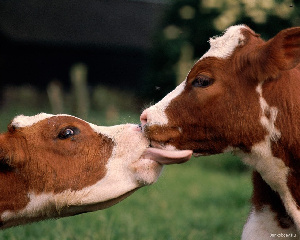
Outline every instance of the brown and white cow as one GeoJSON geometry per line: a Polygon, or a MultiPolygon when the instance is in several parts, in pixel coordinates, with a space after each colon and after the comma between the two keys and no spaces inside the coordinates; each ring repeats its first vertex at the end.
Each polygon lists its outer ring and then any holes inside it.
{"type": "Polygon", "coordinates": [[[281,234],[290,234],[300,239],[300,64],[300,27],[289,28],[281,31],[273,38],[266,42],[247,26],[243,25],[229,27],[222,36],[210,38],[210,49],[195,64],[188,74],[186,80],[159,102],[144,111],[141,116],[145,134],[152,141],[152,145],[163,148],[192,149],[195,155],[206,155],[232,151],[242,157],[243,161],[254,168],[253,179],[254,189],[252,199],[252,210],[243,232],[243,239],[251,240],[276,238],[281,234]]]}
{"type": "Polygon", "coordinates": [[[162,164],[168,164],[174,161],[179,163],[188,160],[192,153],[191,151],[161,151],[160,149],[148,148],[149,143],[137,125],[130,124],[108,127],[103,127],[94,125],[72,116],[66,115],[52,115],[43,113],[35,116],[17,116],[8,127],[8,131],[0,135],[0,229],[4,229],[9,227],[50,218],[57,218],[106,208],[121,201],[140,187],[154,183],[157,179],[162,169],[162,164]]]}

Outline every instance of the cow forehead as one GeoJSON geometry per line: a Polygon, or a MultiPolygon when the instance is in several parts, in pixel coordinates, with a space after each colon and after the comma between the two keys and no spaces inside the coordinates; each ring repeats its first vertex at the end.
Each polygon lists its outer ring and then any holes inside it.
{"type": "Polygon", "coordinates": [[[246,29],[248,28],[244,25],[235,25],[237,26],[232,26],[225,30],[224,34],[222,36],[210,38],[209,42],[210,44],[210,49],[199,59],[201,60],[208,57],[215,57],[224,59],[228,57],[233,53],[236,48],[245,38],[245,37],[242,33],[241,29],[246,29]]]}

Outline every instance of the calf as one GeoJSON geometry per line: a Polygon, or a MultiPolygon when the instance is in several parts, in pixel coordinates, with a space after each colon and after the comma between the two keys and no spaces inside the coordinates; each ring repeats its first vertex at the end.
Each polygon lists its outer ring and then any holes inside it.
{"type": "Polygon", "coordinates": [[[179,163],[188,160],[192,153],[191,151],[170,152],[152,148],[148,148],[149,144],[148,140],[144,138],[139,127],[131,124],[108,127],[102,127],[91,124],[72,116],[64,115],[52,115],[43,113],[35,116],[17,116],[8,127],[8,132],[0,134],[0,229],[50,218],[58,218],[106,208],[121,201],[140,187],[154,183],[157,179],[162,169],[162,164],[168,164],[174,161],[179,163]]]}
{"type": "Polygon", "coordinates": [[[280,234],[292,234],[300,239],[300,116],[300,27],[289,28],[281,31],[273,38],[266,42],[247,26],[243,25],[229,27],[222,36],[210,39],[210,49],[193,66],[184,82],[159,102],[142,112],[141,119],[146,136],[151,140],[152,146],[163,148],[192,149],[195,155],[207,155],[221,153],[230,151],[242,157],[243,161],[254,168],[253,179],[254,188],[252,199],[252,210],[243,232],[243,239],[269,239],[271,235],[278,238],[280,234]]]}

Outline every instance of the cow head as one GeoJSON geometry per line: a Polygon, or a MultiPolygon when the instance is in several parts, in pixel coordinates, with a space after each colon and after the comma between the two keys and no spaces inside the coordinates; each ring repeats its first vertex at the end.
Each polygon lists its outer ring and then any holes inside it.
{"type": "Polygon", "coordinates": [[[286,84],[290,84],[288,80],[291,73],[287,71],[296,67],[300,60],[300,27],[283,30],[272,39],[266,42],[245,25],[239,25],[228,28],[222,36],[210,39],[210,50],[200,58],[192,68],[183,82],[174,90],[159,102],[144,111],[141,116],[141,121],[146,135],[151,141],[153,146],[164,148],[191,149],[197,154],[212,154],[224,152],[228,147],[249,151],[253,144],[262,140],[268,133],[272,139],[280,139],[280,133],[274,125],[277,115],[277,109],[269,106],[262,95],[263,87],[272,88],[272,84],[281,81],[286,84]]]}
{"type": "Polygon", "coordinates": [[[115,204],[131,194],[140,187],[154,183],[157,179],[162,169],[162,164],[171,162],[170,158],[177,158],[179,162],[187,160],[191,153],[177,155],[172,152],[169,154],[158,149],[148,148],[149,143],[137,125],[130,124],[108,127],[102,127],[94,125],[72,116],[61,115],[40,114],[32,117],[22,116],[16,117],[8,127],[8,131],[0,135],[0,223],[3,228],[45,219],[63,217],[105,208],[115,204]]]}

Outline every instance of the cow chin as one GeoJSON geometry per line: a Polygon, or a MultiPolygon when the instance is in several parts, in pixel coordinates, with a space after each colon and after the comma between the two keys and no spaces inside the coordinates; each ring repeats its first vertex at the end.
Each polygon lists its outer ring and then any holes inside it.
{"type": "Polygon", "coordinates": [[[102,202],[83,206],[69,206],[65,209],[61,211],[61,216],[65,216],[63,217],[69,216],[73,216],[89,212],[97,211],[98,210],[102,210],[110,207],[122,201],[128,197],[135,192],[138,188],[136,188],[116,198],[102,202]]]}
{"type": "Polygon", "coordinates": [[[140,159],[140,160],[136,162],[131,166],[135,176],[135,178],[138,183],[140,187],[150,185],[156,182],[160,175],[163,167],[162,165],[152,160],[148,159],[140,159]]]}

